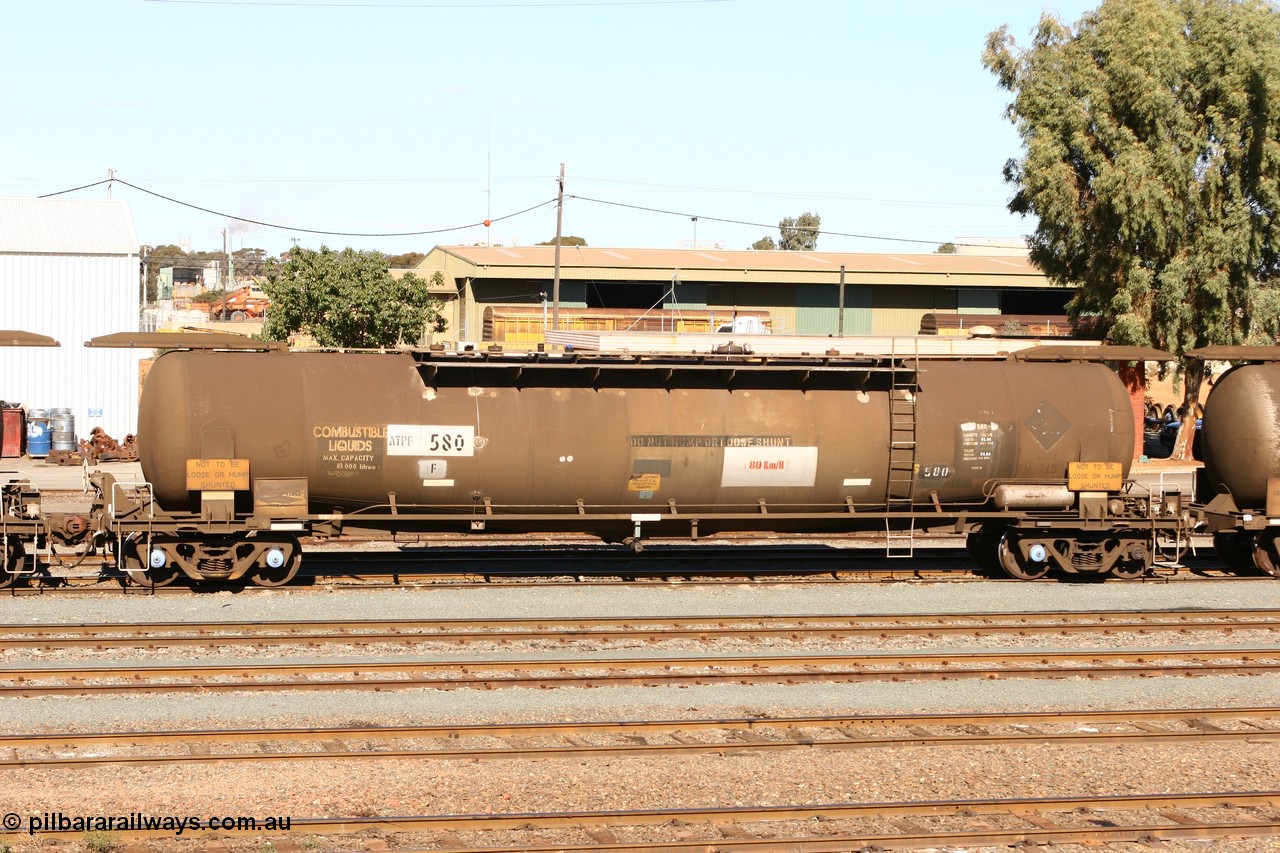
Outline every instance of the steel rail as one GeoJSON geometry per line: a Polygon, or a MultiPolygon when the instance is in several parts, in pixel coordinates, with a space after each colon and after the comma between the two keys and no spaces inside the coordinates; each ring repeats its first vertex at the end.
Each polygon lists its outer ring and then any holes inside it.
{"type": "MultiPolygon", "coordinates": [[[[775,741],[737,738],[719,742],[631,743],[604,745],[562,745],[550,746],[350,749],[333,738],[379,737],[371,734],[337,732],[323,739],[313,735],[306,740],[323,742],[325,750],[308,752],[272,752],[265,749],[272,733],[262,732],[261,751],[250,753],[218,753],[193,751],[182,754],[64,756],[0,759],[0,768],[38,768],[242,762],[269,762],[368,760],[524,760],[618,758],[717,753],[738,755],[746,753],[804,750],[846,750],[901,747],[970,748],[1016,744],[1029,747],[1051,746],[1180,744],[1237,741],[1260,743],[1280,740],[1280,729],[1224,730],[1212,728],[1180,731],[1154,731],[985,734],[969,733],[954,735],[917,732],[909,735],[827,738],[807,736],[775,741]]],[[[190,734],[182,741],[188,746],[202,741],[190,734]]],[[[655,733],[652,729],[632,727],[627,732],[632,737],[637,730],[655,733]]]]}
{"type": "MultiPolygon", "coordinates": [[[[1229,807],[1233,808],[1280,806],[1280,791],[1246,792],[955,800],[730,807],[444,815],[412,815],[354,818],[292,818],[289,832],[322,836],[376,830],[391,832],[444,832],[632,826],[658,826],[672,822],[715,824],[822,819],[847,820],[891,817],[1064,813],[1082,809],[1108,811],[1150,811],[1229,807]]],[[[173,830],[126,827],[112,830],[121,841],[173,835],[173,830]]],[[[186,836],[264,834],[260,828],[202,828],[185,830],[186,836]]],[[[40,831],[42,839],[82,839],[84,826],[77,829],[40,831]]],[[[1277,821],[1251,821],[1229,826],[1276,825],[1277,821]]],[[[1080,829],[1065,829],[1056,831],[1076,833],[1080,829]]],[[[559,844],[554,849],[572,849],[559,844]]]]}
{"type": "MultiPolygon", "coordinates": [[[[1008,830],[906,831],[895,834],[877,833],[757,838],[741,836],[745,833],[735,824],[714,826],[722,837],[709,838],[700,842],[623,842],[613,839],[597,844],[520,844],[523,853],[710,853],[797,853],[847,853],[852,850],[927,849],[984,846],[1005,847],[1076,844],[1097,845],[1105,843],[1134,842],[1150,846],[1152,842],[1184,839],[1257,838],[1280,835],[1280,821],[1207,822],[1185,821],[1181,823],[1124,826],[1012,829],[1008,830]]],[[[475,847],[433,847],[429,848],[397,848],[398,853],[474,853],[475,847]]]]}
{"type": "Polygon", "coordinates": [[[328,740],[338,738],[383,739],[495,737],[514,738],[606,734],[655,734],[712,730],[735,730],[870,727],[874,728],[935,726],[1058,725],[1088,723],[1113,725],[1158,722],[1193,722],[1219,719],[1239,720],[1280,719],[1280,706],[1256,706],[1252,707],[1157,709],[990,712],[889,715],[843,715],[697,718],[642,721],[602,721],[447,724],[414,726],[316,727],[285,729],[197,729],[103,732],[0,734],[0,748],[80,748],[86,746],[135,746],[153,744],[198,742],[205,743],[255,742],[269,740],[328,740]]]}
{"type": "Polygon", "coordinates": [[[0,628],[0,649],[139,646],[438,641],[606,640],[650,636],[656,639],[790,637],[987,635],[992,634],[1064,634],[1095,631],[1104,633],[1280,630],[1280,609],[1224,609],[1218,610],[1029,612],[895,615],[849,615],[845,614],[537,619],[449,619],[233,621],[208,623],[192,631],[190,622],[119,623],[11,624],[0,628]]]}
{"type": "MultiPolygon", "coordinates": [[[[508,643],[553,640],[559,643],[696,640],[832,640],[855,637],[887,638],[892,637],[1064,636],[1097,633],[1102,635],[1206,632],[1229,633],[1251,630],[1280,631],[1280,621],[1251,620],[1232,623],[1135,621],[1130,623],[1051,623],[1007,625],[839,626],[804,626],[794,623],[783,626],[735,627],[724,625],[700,628],[622,626],[595,630],[574,628],[525,631],[450,630],[362,630],[336,629],[338,633],[266,633],[275,623],[259,624],[264,633],[224,634],[211,631],[188,634],[139,633],[133,636],[97,637],[91,627],[76,637],[0,637],[0,650],[107,649],[111,648],[154,649],[169,647],[285,646],[356,645],[428,643],[508,643]]],[[[352,623],[352,627],[365,628],[369,623],[352,623]]],[[[757,620],[743,619],[744,625],[757,620]]],[[[701,620],[688,620],[691,625],[701,620]]]]}
{"type": "Polygon", "coordinates": [[[253,664],[66,667],[0,668],[0,696],[79,695],[98,693],[264,690],[313,690],[437,688],[441,689],[681,684],[834,682],[1026,678],[1071,678],[1273,674],[1280,671],[1280,649],[1252,648],[1238,649],[1134,650],[1118,651],[1082,650],[1047,652],[1008,652],[686,657],[682,658],[603,658],[440,661],[398,661],[253,664]],[[340,672],[350,678],[318,680],[312,677],[340,672]],[[1064,662],[1082,660],[1094,665],[1064,666],[1064,662]],[[269,676],[289,678],[276,681],[253,680],[269,676]],[[209,679],[236,677],[251,680],[217,681],[209,679]],[[84,683],[86,679],[113,680],[109,683],[84,683]],[[48,684],[49,679],[74,683],[48,684]],[[183,682],[152,680],[183,678],[183,682]]]}

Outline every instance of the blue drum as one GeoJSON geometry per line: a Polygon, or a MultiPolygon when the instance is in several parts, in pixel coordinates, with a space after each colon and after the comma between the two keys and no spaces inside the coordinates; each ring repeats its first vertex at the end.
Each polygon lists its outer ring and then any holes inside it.
{"type": "Polygon", "coordinates": [[[32,409],[27,416],[27,454],[32,457],[43,457],[48,455],[51,449],[52,435],[50,429],[50,420],[47,411],[40,409],[32,409]]]}

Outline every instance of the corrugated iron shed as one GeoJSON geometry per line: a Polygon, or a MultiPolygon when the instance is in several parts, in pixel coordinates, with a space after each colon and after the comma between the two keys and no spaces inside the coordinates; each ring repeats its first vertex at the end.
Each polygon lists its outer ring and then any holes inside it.
{"type": "Polygon", "coordinates": [[[124,201],[104,199],[64,199],[0,198],[0,254],[76,254],[117,256],[138,254],[139,245],[131,216],[124,201]]]}
{"type": "Polygon", "coordinates": [[[86,437],[94,427],[101,427],[118,440],[137,430],[138,364],[150,351],[92,351],[81,345],[92,337],[138,329],[140,302],[140,258],[135,228],[126,202],[120,200],[0,198],[0,325],[56,338],[63,346],[56,348],[6,347],[0,350],[0,400],[30,408],[71,408],[79,437],[86,437]]]}
{"type": "MultiPolygon", "coordinates": [[[[669,281],[676,270],[682,281],[723,281],[727,275],[741,282],[837,282],[843,264],[847,283],[905,283],[989,286],[993,283],[1031,287],[1052,287],[1047,278],[1024,257],[894,253],[890,254],[771,251],[561,247],[561,277],[617,280],[669,281]]],[[[419,266],[420,271],[443,271],[447,277],[496,278],[546,278],[554,263],[554,246],[503,247],[437,246],[419,266]]]]}
{"type": "MultiPolygon", "coordinates": [[[[1071,292],[1054,284],[1023,255],[985,255],[618,248],[564,246],[560,253],[560,308],[627,308],[682,313],[697,311],[718,316],[738,308],[770,311],[775,330],[808,334],[914,334],[924,313],[965,311],[983,313],[1059,313],[1071,292]],[[845,312],[841,329],[837,295],[844,280],[845,312]]],[[[555,256],[554,246],[435,246],[415,271],[426,278],[439,271],[457,297],[447,301],[449,328],[455,336],[479,340],[482,310],[488,304],[529,305],[552,299],[555,256]]]]}

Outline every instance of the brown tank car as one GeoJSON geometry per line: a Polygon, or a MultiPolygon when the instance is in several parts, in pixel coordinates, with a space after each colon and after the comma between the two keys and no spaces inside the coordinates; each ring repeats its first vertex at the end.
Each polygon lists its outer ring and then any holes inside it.
{"type": "Polygon", "coordinates": [[[890,499],[891,401],[899,404],[913,459],[913,504],[982,502],[989,482],[1064,478],[1072,461],[1116,461],[1126,475],[1135,442],[1128,396],[1113,372],[1101,364],[922,361],[918,372],[901,370],[896,378],[910,384],[893,389],[894,371],[869,365],[682,363],[663,360],[421,361],[408,354],[298,353],[272,354],[184,351],[165,354],[152,367],[140,404],[141,462],[161,504],[179,508],[200,497],[188,490],[188,459],[245,459],[255,478],[306,478],[312,504],[318,507],[384,505],[392,492],[405,504],[472,511],[476,501],[545,514],[579,514],[578,507],[642,513],[672,502],[684,512],[755,511],[763,504],[811,514],[845,506],[885,508],[890,499]]]}
{"type": "Polygon", "coordinates": [[[940,529],[969,534],[970,551],[982,564],[1028,579],[1057,570],[1137,577],[1152,565],[1157,537],[1181,530],[1182,512],[1126,481],[1134,447],[1134,421],[1125,387],[1102,361],[1152,357],[1152,353],[1092,347],[1042,347],[1003,361],[918,360],[888,357],[653,356],[586,354],[243,352],[166,337],[165,343],[190,347],[164,353],[152,367],[139,406],[139,456],[155,500],[120,501],[110,514],[125,570],[136,581],[159,584],[178,578],[250,578],[265,585],[287,582],[298,569],[301,535],[336,536],[355,529],[388,532],[582,532],[640,547],[648,536],[695,538],[728,531],[844,533],[878,529],[892,548],[909,547],[915,530],[940,529]]]}
{"type": "Polygon", "coordinates": [[[1192,354],[1206,361],[1237,363],[1218,378],[1204,405],[1201,433],[1201,450],[1205,467],[1201,480],[1204,505],[1200,513],[1214,537],[1215,551],[1228,566],[1237,570],[1257,569],[1273,576],[1280,576],[1280,423],[1280,347],[1221,346],[1198,349],[1192,354]]]}

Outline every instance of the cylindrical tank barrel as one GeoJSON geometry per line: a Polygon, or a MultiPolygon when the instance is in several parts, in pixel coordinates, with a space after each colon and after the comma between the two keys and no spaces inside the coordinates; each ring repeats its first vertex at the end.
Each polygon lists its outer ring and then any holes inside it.
{"type": "Polygon", "coordinates": [[[32,457],[47,457],[51,448],[51,439],[49,415],[45,409],[31,409],[27,415],[27,454],[32,457]]]}
{"type": "Polygon", "coordinates": [[[892,468],[906,465],[916,503],[974,502],[982,499],[994,480],[1065,478],[1070,461],[1119,461],[1127,473],[1135,444],[1128,394],[1113,372],[1099,364],[921,361],[918,387],[897,383],[864,368],[828,369],[812,382],[780,378],[764,366],[710,366],[706,371],[642,367],[611,382],[597,381],[592,368],[567,366],[553,377],[530,381],[521,367],[477,363],[464,382],[423,381],[432,371],[407,354],[191,352],[165,353],[151,368],[139,407],[140,462],[162,505],[188,505],[187,459],[247,458],[253,477],[307,477],[313,504],[324,506],[384,503],[393,491],[398,503],[473,508],[484,500],[530,512],[577,512],[578,503],[617,512],[663,511],[669,506],[736,511],[767,505],[794,512],[846,504],[884,506],[899,477],[892,468]]]}
{"type": "Polygon", "coordinates": [[[1205,402],[1201,431],[1201,450],[1205,466],[1204,473],[1208,488],[1214,492],[1229,490],[1238,508],[1260,510],[1265,508],[1268,479],[1280,478],[1280,382],[1280,363],[1259,363],[1237,366],[1219,377],[1205,402]]]}
{"type": "Polygon", "coordinates": [[[49,417],[51,429],[51,446],[53,450],[67,451],[76,449],[77,445],[75,431],[75,418],[70,408],[55,408],[50,410],[49,417]]]}

